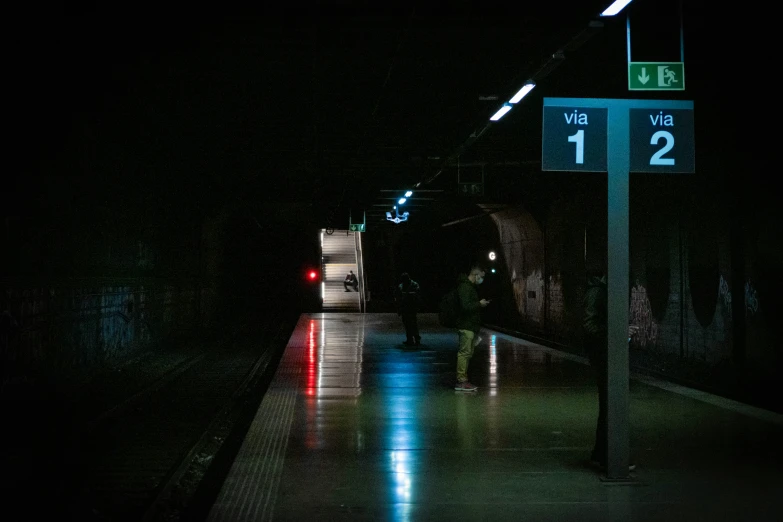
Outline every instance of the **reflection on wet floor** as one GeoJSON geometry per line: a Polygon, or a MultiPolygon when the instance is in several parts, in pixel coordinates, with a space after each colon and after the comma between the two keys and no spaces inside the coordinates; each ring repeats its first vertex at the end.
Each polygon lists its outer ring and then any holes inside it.
{"type": "Polygon", "coordinates": [[[587,463],[594,433],[597,399],[589,368],[583,358],[486,330],[469,368],[470,380],[480,387],[477,393],[454,392],[457,335],[438,327],[434,316],[422,314],[423,347],[415,351],[403,346],[397,314],[311,314],[302,317],[235,464],[210,515],[210,520],[447,520],[464,517],[491,520],[744,520],[773,520],[781,485],[781,451],[771,440],[783,440],[780,416],[761,418],[673,391],[647,378],[630,382],[631,450],[639,467],[625,486],[607,486],[587,463]]]}

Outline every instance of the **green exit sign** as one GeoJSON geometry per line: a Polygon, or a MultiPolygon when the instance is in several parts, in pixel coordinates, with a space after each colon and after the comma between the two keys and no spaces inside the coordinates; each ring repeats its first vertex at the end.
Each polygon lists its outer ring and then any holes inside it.
{"type": "Polygon", "coordinates": [[[640,90],[677,90],[681,91],[685,89],[684,78],[684,62],[630,62],[628,65],[628,72],[629,90],[633,91],[640,90]]]}
{"type": "Polygon", "coordinates": [[[349,231],[360,232],[365,232],[365,224],[350,224],[349,227],[349,231]]]}

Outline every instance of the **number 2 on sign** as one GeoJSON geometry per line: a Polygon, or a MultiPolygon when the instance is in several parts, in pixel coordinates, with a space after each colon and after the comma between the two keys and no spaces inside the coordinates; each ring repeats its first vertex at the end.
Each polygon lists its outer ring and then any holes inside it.
{"type": "MultiPolygon", "coordinates": [[[[651,138],[650,145],[657,145],[661,138],[665,140],[664,146],[653,155],[650,160],[650,165],[674,165],[676,161],[672,158],[663,158],[665,154],[673,149],[675,141],[673,136],[670,132],[664,131],[657,131],[651,138]]],[[[576,144],[576,164],[584,164],[584,130],[579,129],[575,134],[568,137],[568,141],[576,144]]]]}
{"type": "Polygon", "coordinates": [[[650,165],[674,165],[676,161],[672,158],[662,158],[662,156],[671,150],[674,146],[675,141],[673,136],[670,132],[661,130],[654,133],[651,138],[650,145],[657,145],[660,139],[663,138],[666,142],[664,147],[657,151],[650,159],[650,165]]]}

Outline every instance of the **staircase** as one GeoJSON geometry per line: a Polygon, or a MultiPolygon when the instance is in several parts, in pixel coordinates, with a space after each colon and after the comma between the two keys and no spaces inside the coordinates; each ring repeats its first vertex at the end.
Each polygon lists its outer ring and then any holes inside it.
{"type": "Polygon", "coordinates": [[[356,233],[343,230],[334,230],[333,234],[329,235],[323,232],[322,249],[322,274],[324,285],[322,311],[327,312],[361,312],[363,307],[362,294],[364,290],[363,273],[360,269],[356,233]],[[349,287],[350,291],[346,292],[343,283],[344,279],[351,269],[359,280],[358,292],[349,287]]]}

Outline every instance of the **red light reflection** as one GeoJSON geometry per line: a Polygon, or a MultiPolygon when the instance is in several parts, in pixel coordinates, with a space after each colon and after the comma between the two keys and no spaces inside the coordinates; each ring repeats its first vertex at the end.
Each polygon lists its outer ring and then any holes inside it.
{"type": "Polygon", "coordinates": [[[306,394],[313,397],[316,393],[317,381],[317,344],[315,332],[316,321],[310,320],[309,324],[308,341],[307,374],[307,379],[306,394]]]}

